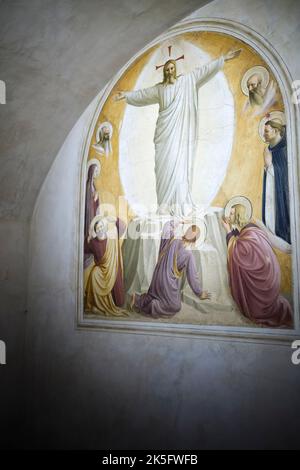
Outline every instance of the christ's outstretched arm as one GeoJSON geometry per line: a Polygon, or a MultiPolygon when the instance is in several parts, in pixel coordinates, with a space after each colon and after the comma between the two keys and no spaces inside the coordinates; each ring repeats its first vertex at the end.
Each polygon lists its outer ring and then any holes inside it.
{"type": "Polygon", "coordinates": [[[195,77],[197,86],[198,87],[202,86],[210,80],[223,68],[224,62],[224,57],[220,57],[220,58],[208,63],[193,70],[193,72],[192,72],[195,77]]]}
{"type": "Polygon", "coordinates": [[[223,67],[225,62],[234,59],[240,55],[241,49],[236,51],[229,51],[226,55],[208,63],[203,66],[198,67],[192,72],[196,78],[196,82],[198,87],[202,86],[215,76],[223,67]]]}
{"type": "Polygon", "coordinates": [[[135,106],[145,106],[159,103],[159,98],[158,89],[157,85],[152,87],[146,88],[140,90],[134,91],[119,92],[116,96],[116,101],[121,101],[119,100],[125,99],[128,104],[135,106]]]}

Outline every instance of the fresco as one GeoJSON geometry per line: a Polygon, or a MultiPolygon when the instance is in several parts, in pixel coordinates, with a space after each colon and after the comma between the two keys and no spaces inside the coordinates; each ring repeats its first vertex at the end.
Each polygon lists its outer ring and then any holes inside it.
{"type": "Polygon", "coordinates": [[[279,86],[267,64],[250,46],[231,36],[214,32],[192,32],[179,35],[149,49],[124,72],[105,101],[93,130],[85,171],[85,203],[83,243],[84,318],[181,324],[287,328],[293,328],[292,257],[288,160],[285,110],[279,86]]]}

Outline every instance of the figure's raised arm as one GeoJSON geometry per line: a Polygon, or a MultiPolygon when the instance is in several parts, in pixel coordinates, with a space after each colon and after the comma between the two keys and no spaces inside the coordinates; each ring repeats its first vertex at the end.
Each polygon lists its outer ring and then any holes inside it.
{"type": "Polygon", "coordinates": [[[238,57],[239,57],[239,56],[242,51],[242,49],[237,49],[239,50],[232,50],[228,51],[228,53],[224,56],[224,60],[227,61],[232,60],[238,57]]]}
{"type": "Polygon", "coordinates": [[[198,67],[192,72],[196,78],[196,82],[198,87],[202,86],[215,76],[223,67],[225,62],[234,59],[240,55],[241,49],[234,51],[230,51],[223,56],[219,57],[219,58],[208,63],[203,66],[198,67]]]}
{"type": "Polygon", "coordinates": [[[143,89],[134,91],[119,91],[115,96],[115,101],[120,101],[125,99],[128,104],[135,106],[145,106],[159,103],[159,99],[158,88],[157,86],[147,88],[143,89]]]}
{"type": "Polygon", "coordinates": [[[196,68],[192,73],[194,74],[196,81],[196,83],[198,87],[202,86],[215,76],[219,71],[223,68],[225,60],[223,56],[221,56],[221,57],[202,66],[196,68]]]}

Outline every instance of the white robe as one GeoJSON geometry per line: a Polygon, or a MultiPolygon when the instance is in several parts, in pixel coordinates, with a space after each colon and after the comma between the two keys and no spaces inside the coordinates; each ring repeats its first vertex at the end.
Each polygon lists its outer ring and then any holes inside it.
{"type": "Polygon", "coordinates": [[[190,73],[178,77],[175,83],[166,85],[161,83],[149,88],[125,93],[127,103],[134,106],[143,106],[155,104],[159,104],[159,111],[154,138],[155,150],[155,168],[157,201],[160,208],[164,207],[168,208],[170,212],[181,215],[195,207],[192,201],[191,192],[193,165],[197,135],[198,105],[198,89],[217,74],[224,64],[224,57],[220,58],[195,69],[190,73]]]}
{"type": "Polygon", "coordinates": [[[274,168],[271,164],[266,171],[266,182],[265,205],[265,223],[267,228],[275,235],[276,208],[275,191],[275,181],[274,168]]]}

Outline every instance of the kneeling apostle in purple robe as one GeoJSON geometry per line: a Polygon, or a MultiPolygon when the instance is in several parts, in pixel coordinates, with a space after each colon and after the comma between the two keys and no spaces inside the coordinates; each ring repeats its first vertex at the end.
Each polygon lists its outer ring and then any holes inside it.
{"type": "Polygon", "coordinates": [[[194,256],[191,248],[196,242],[200,235],[200,231],[199,227],[195,225],[191,225],[187,230],[183,237],[176,238],[174,232],[176,227],[173,221],[165,224],[162,235],[159,252],[158,260],[156,265],[148,292],[142,295],[134,295],[132,299],[132,306],[141,313],[157,318],[162,317],[171,317],[181,310],[181,291],[182,277],[184,273],[191,288],[195,295],[203,300],[211,298],[207,291],[203,291],[198,278],[194,256]]]}

